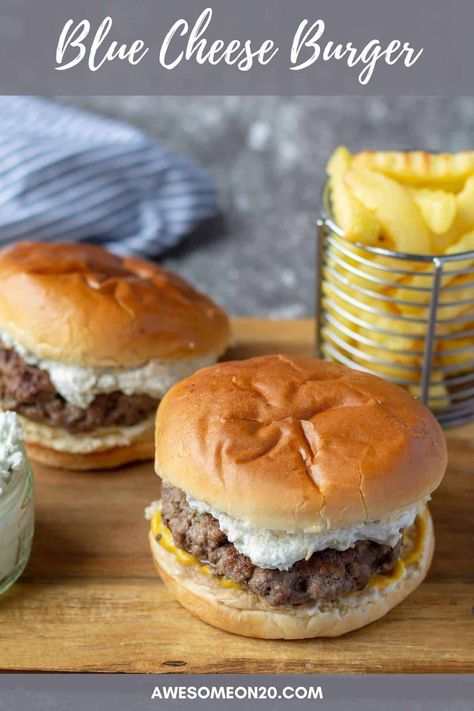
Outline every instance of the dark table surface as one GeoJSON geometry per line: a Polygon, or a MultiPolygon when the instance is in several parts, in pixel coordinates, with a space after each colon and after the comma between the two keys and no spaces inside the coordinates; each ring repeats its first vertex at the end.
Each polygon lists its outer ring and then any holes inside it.
{"type": "Polygon", "coordinates": [[[460,150],[474,146],[474,98],[398,97],[150,97],[64,97],[60,99],[133,123],[157,137],[164,146],[199,160],[218,181],[226,224],[221,235],[210,241],[196,241],[187,249],[163,259],[165,265],[181,274],[210,294],[233,314],[281,317],[298,317],[312,314],[314,286],[314,233],[326,161],[334,148],[342,143],[354,150],[366,148],[424,148],[434,150],[460,150]]]}

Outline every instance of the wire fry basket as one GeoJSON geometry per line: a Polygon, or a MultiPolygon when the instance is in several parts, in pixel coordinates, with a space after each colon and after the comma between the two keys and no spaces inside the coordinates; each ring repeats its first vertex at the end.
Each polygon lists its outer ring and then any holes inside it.
{"type": "Polygon", "coordinates": [[[431,409],[444,426],[464,423],[474,417],[474,251],[447,255],[411,255],[348,241],[327,210],[327,193],[323,199],[325,207],[317,228],[316,274],[316,355],[381,376],[405,387],[431,409]]]}

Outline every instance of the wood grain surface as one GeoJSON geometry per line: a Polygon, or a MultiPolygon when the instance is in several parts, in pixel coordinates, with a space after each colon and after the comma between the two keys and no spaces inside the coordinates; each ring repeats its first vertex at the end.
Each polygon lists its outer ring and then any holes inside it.
{"type": "MultiPolygon", "coordinates": [[[[474,671],[473,562],[473,532],[474,428],[470,426],[448,432],[450,458],[449,471],[431,503],[437,538],[435,558],[427,581],[409,598],[380,621],[339,639],[294,642],[253,640],[225,633],[201,623],[169,597],[155,572],[147,547],[147,525],[142,514],[145,506],[159,496],[159,484],[151,462],[106,473],[70,473],[36,466],[37,522],[33,552],[26,572],[19,582],[0,599],[0,670],[123,672],[247,672],[262,673],[463,672],[474,671]]],[[[269,352],[311,353],[313,324],[309,321],[275,322],[247,319],[235,319],[236,342],[230,356],[242,357],[269,352]]]]}

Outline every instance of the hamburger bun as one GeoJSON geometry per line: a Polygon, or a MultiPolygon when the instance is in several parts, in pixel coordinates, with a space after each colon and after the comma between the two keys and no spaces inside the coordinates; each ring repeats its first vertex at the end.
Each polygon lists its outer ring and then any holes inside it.
{"type": "Polygon", "coordinates": [[[292,532],[304,530],[332,529],[387,517],[428,497],[438,485],[445,471],[447,460],[446,443],[440,426],[428,409],[403,389],[380,378],[336,364],[307,357],[270,355],[239,362],[220,363],[199,371],[172,387],[159,405],[156,423],[156,471],[166,481],[217,510],[246,521],[253,527],[292,532]]]}
{"type": "Polygon", "coordinates": [[[272,608],[254,594],[241,590],[224,588],[210,576],[204,574],[194,567],[181,565],[173,554],[157,543],[150,531],[149,541],[155,565],[166,587],[179,603],[197,617],[209,624],[232,633],[261,639],[300,639],[318,637],[336,637],[364,626],[382,617],[403,600],[420,585],[427,573],[432,559],[434,547],[434,535],[431,517],[427,509],[424,518],[426,526],[423,549],[419,558],[414,562],[406,565],[402,576],[392,584],[382,589],[374,588],[353,593],[336,602],[317,605],[305,605],[289,608],[272,608]]]}
{"type": "Polygon", "coordinates": [[[199,293],[179,277],[150,262],[134,257],[118,257],[99,247],[87,244],[51,244],[39,242],[22,242],[0,251],[0,325],[25,348],[40,358],[83,367],[134,367],[153,359],[173,361],[188,357],[216,354],[216,358],[226,349],[230,334],[229,322],[224,312],[207,297],[199,293]]]}
{"type": "Polygon", "coordinates": [[[112,428],[100,430],[92,434],[83,433],[79,435],[70,434],[58,428],[32,422],[20,416],[26,449],[30,458],[42,464],[52,467],[74,470],[112,469],[131,462],[152,459],[154,450],[154,430],[153,421],[146,421],[138,426],[122,429],[122,436],[112,428]]]}
{"type": "Polygon", "coordinates": [[[153,458],[153,437],[149,436],[136,441],[126,446],[115,447],[110,449],[86,453],[75,453],[55,450],[38,444],[25,443],[28,455],[32,460],[49,467],[80,471],[91,470],[110,470],[134,462],[149,460],[153,458]]]}

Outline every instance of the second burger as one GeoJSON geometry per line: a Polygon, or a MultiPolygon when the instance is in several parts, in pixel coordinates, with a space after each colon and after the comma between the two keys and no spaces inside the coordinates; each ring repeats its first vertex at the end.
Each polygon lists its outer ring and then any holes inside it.
{"type": "Polygon", "coordinates": [[[46,464],[74,469],[108,468],[153,456],[154,416],[158,402],[173,384],[197,369],[215,362],[226,349],[230,334],[229,321],[222,310],[180,278],[147,261],[132,257],[121,258],[93,245],[24,242],[0,251],[0,410],[14,410],[21,416],[25,439],[31,457],[46,464]]]}

